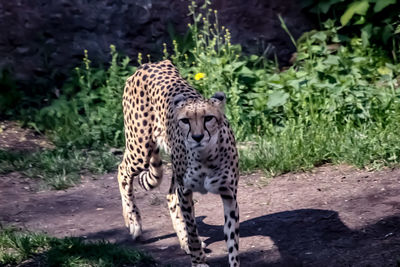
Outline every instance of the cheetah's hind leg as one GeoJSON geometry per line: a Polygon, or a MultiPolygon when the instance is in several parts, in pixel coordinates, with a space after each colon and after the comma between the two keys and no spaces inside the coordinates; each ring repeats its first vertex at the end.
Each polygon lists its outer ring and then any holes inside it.
{"type": "Polygon", "coordinates": [[[118,172],[118,178],[119,186],[122,202],[123,215],[126,227],[129,229],[131,235],[134,240],[140,236],[142,232],[142,228],[140,212],[138,208],[135,203],[135,199],[133,193],[133,175],[129,172],[125,163],[125,154],[124,156],[124,161],[119,165],[118,172]]]}
{"type": "Polygon", "coordinates": [[[118,178],[120,191],[122,200],[123,216],[124,216],[125,224],[128,228],[133,238],[136,239],[142,233],[142,229],[140,212],[137,206],[136,207],[133,191],[133,181],[135,177],[138,177],[139,185],[146,190],[150,190],[153,189],[159,185],[163,176],[162,163],[159,152],[159,148],[155,146],[154,142],[149,142],[150,145],[142,147],[145,157],[132,154],[129,148],[125,150],[123,161],[119,166],[118,178]],[[133,159],[135,159],[135,163],[133,163],[133,159]],[[145,156],[147,155],[150,155],[150,157],[145,156]]]}

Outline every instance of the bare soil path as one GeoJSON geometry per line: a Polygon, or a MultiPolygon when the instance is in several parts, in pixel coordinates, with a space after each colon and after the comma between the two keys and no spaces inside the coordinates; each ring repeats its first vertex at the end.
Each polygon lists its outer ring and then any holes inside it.
{"type": "MultiPolygon", "coordinates": [[[[240,246],[241,266],[400,266],[400,169],[376,171],[357,170],[351,167],[326,165],[305,173],[291,173],[265,181],[261,174],[241,175],[238,196],[240,208],[240,246]]],[[[190,266],[189,258],[180,248],[171,223],[165,198],[169,186],[170,174],[168,169],[160,188],[147,192],[138,189],[135,195],[143,217],[144,233],[140,240],[133,242],[123,224],[116,172],[99,177],[95,180],[84,177],[82,184],[64,191],[39,191],[38,183],[15,172],[0,176],[0,224],[11,225],[34,231],[43,231],[58,237],[79,236],[91,240],[105,240],[149,251],[160,265],[190,266]]],[[[211,266],[227,266],[227,253],[223,238],[223,220],[222,203],[217,195],[195,195],[197,221],[200,234],[207,245],[208,261],[211,266]]],[[[0,122],[0,149],[28,150],[35,147],[52,147],[43,137],[35,135],[31,131],[20,128],[15,122],[0,122]]]]}
{"type": "MultiPolygon", "coordinates": [[[[332,166],[326,165],[307,173],[287,174],[270,180],[266,186],[261,174],[245,175],[241,176],[239,188],[239,199],[241,220],[240,235],[241,266],[397,266],[397,261],[400,257],[400,170],[362,171],[346,166],[332,166]]],[[[160,188],[150,192],[145,192],[139,189],[136,193],[138,204],[142,211],[144,230],[143,236],[139,241],[133,242],[123,224],[120,199],[115,173],[105,175],[96,180],[84,179],[82,184],[64,191],[36,191],[37,185],[34,181],[22,177],[17,173],[0,176],[0,222],[6,225],[13,225],[36,231],[43,231],[55,236],[81,236],[90,240],[103,239],[129,246],[137,247],[151,253],[160,265],[167,264],[174,266],[190,266],[189,258],[180,248],[170,220],[165,199],[169,184],[170,172],[168,171],[160,188]]],[[[206,243],[209,257],[208,261],[211,266],[227,266],[227,258],[222,229],[223,220],[222,205],[218,195],[195,195],[197,219],[200,233],[206,243]]]]}

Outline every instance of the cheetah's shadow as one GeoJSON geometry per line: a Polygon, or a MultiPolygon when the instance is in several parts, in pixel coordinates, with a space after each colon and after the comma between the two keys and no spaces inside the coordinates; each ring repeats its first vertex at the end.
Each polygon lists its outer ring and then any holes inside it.
{"type": "MultiPolygon", "coordinates": [[[[324,265],[333,266],[352,266],[364,257],[362,252],[368,242],[376,242],[376,238],[381,238],[390,233],[400,235],[400,216],[395,216],[386,218],[374,224],[359,230],[351,230],[342,222],[335,210],[300,209],[265,215],[241,222],[240,227],[240,234],[241,242],[248,237],[253,237],[252,243],[254,247],[241,248],[241,261],[249,266],[320,266],[325,261],[324,265]],[[273,242],[279,258],[276,262],[271,262],[269,252],[257,249],[264,244],[256,242],[265,242],[265,238],[253,239],[258,236],[268,236],[273,242]]],[[[204,223],[205,215],[196,218],[200,234],[207,245],[224,240],[223,226],[211,225],[204,223]]],[[[227,257],[209,259],[211,266],[226,266],[227,257]]]]}

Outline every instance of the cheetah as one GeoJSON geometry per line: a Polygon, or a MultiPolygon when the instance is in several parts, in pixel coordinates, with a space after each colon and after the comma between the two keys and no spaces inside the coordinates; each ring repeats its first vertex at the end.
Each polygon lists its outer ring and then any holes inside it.
{"type": "Polygon", "coordinates": [[[165,60],[158,63],[143,64],[126,82],[123,97],[123,106],[126,146],[122,161],[118,168],[118,181],[122,200],[123,218],[134,240],[142,233],[141,216],[134,197],[133,180],[137,177],[139,185],[147,191],[159,185],[163,176],[162,161],[160,157],[160,145],[170,154],[172,165],[172,178],[167,197],[168,205],[174,229],[177,234],[181,248],[191,257],[192,266],[208,266],[202,243],[199,238],[196,224],[192,194],[194,192],[219,194],[223,203],[225,221],[224,226],[224,236],[228,250],[230,267],[239,266],[239,210],[236,197],[239,173],[237,152],[234,135],[224,114],[225,94],[221,92],[215,93],[210,99],[206,99],[188,84],[169,60],[165,60]]]}

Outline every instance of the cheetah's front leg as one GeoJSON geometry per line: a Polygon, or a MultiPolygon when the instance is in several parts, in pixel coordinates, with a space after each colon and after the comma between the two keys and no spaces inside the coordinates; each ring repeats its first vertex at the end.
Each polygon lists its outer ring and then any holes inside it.
{"type": "Polygon", "coordinates": [[[167,196],[168,206],[173,225],[173,227],[178,237],[179,242],[182,249],[188,254],[190,254],[190,251],[188,245],[188,240],[186,228],[185,221],[183,217],[179,202],[177,191],[177,188],[173,186],[172,184],[168,195],[167,196]]]}
{"type": "Polygon", "coordinates": [[[224,238],[226,242],[229,255],[229,259],[230,267],[238,267],[240,264],[238,255],[239,245],[239,209],[237,203],[236,198],[232,192],[231,195],[221,195],[222,201],[223,201],[225,222],[224,225],[224,238]]]}
{"type": "MultiPolygon", "coordinates": [[[[176,189],[176,194],[178,198],[179,202],[179,206],[176,207],[179,209],[183,219],[183,222],[178,222],[184,226],[184,233],[177,233],[179,238],[182,237],[188,240],[187,241],[188,251],[191,257],[192,267],[205,267],[209,266],[205,263],[206,257],[203,248],[202,242],[200,241],[196,224],[195,217],[194,209],[194,205],[192,197],[193,193],[189,190],[184,190],[181,186],[176,189]]],[[[174,220],[182,218],[172,218],[174,222],[174,220]]],[[[181,245],[185,246],[185,243],[181,244],[181,245]]],[[[180,240],[181,242],[186,240],[180,240]]]]}

